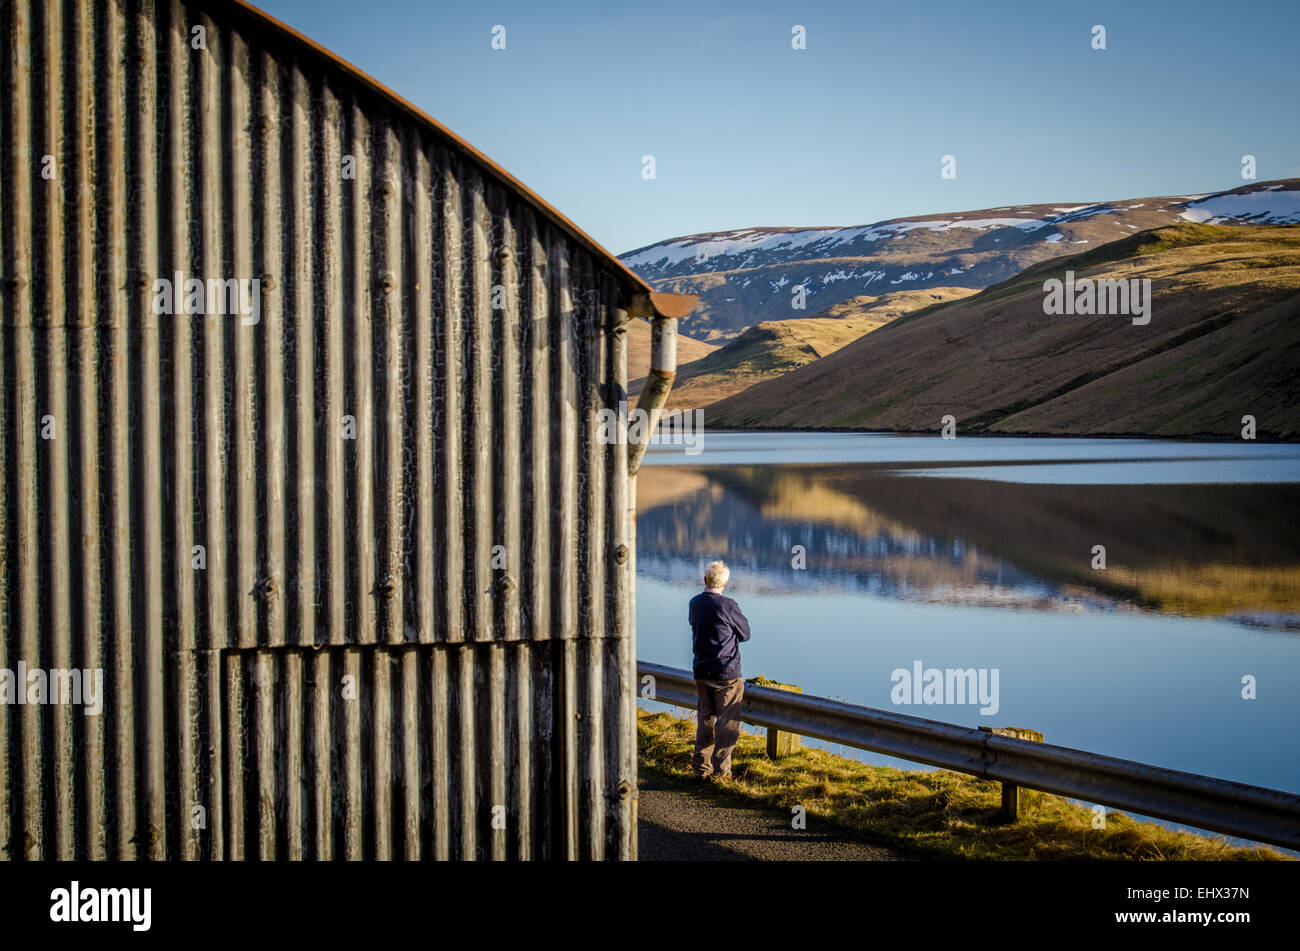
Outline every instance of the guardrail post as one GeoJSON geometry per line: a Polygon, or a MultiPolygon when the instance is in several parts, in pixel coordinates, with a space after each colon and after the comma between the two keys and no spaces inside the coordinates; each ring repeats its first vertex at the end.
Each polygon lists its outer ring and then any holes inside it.
{"type": "MultiPolygon", "coordinates": [[[[1011,822],[1019,821],[1019,797],[1020,787],[1015,784],[1003,782],[1001,786],[1002,798],[1000,816],[1004,821],[1011,822]]],[[[980,726],[981,731],[997,735],[1012,737],[1031,742],[1043,742],[1044,737],[1041,732],[1032,729],[1011,727],[995,728],[980,726]]]]}
{"type": "MultiPolygon", "coordinates": [[[[780,731],[773,727],[767,727],[767,756],[774,759],[790,755],[799,751],[802,747],[801,736],[785,731],[780,731]]],[[[763,686],[798,693],[803,693],[800,686],[768,680],[760,675],[746,682],[758,686],[763,686]]]]}

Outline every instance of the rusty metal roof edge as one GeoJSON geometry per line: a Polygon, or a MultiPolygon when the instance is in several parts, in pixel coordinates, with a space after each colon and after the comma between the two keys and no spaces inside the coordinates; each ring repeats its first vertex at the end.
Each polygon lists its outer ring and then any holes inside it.
{"type": "Polygon", "coordinates": [[[315,41],[245,0],[226,0],[232,5],[355,78],[368,88],[444,137],[508,186],[517,191],[545,215],[608,265],[620,277],[626,280],[641,292],[659,294],[647,282],[534,191],[488,156],[441,123],[376,79],[315,41]]]}

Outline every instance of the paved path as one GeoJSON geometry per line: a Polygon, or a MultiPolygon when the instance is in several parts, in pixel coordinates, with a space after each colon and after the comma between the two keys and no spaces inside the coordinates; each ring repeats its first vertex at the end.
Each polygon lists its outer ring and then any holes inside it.
{"type": "Polygon", "coordinates": [[[816,817],[810,818],[808,830],[792,830],[790,817],[765,808],[739,804],[722,791],[707,785],[686,788],[643,773],[639,786],[638,858],[642,861],[865,861],[900,860],[906,857],[885,847],[871,845],[839,832],[818,832],[816,817]]]}

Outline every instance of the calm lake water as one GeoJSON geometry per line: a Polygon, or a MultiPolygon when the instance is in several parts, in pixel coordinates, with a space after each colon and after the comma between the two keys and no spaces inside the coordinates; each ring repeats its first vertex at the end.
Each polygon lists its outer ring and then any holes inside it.
{"type": "MultiPolygon", "coordinates": [[[[638,478],[638,658],[689,670],[692,648],[685,610],[707,562],[721,556],[733,569],[730,589],[751,621],[753,639],[743,647],[744,674],[798,684],[808,693],[960,724],[1033,727],[1051,743],[1300,793],[1300,446],[1138,440],[920,437],[870,434],[709,434],[697,456],[673,447],[652,447],[638,478]],[[986,715],[977,703],[894,704],[894,672],[922,667],[998,670],[998,710],[986,715]],[[1257,699],[1243,700],[1243,677],[1255,677],[1257,699]],[[1105,547],[1105,569],[1094,568],[1095,546],[1105,547]]],[[[921,769],[891,758],[832,747],[870,762],[921,769]]]]}

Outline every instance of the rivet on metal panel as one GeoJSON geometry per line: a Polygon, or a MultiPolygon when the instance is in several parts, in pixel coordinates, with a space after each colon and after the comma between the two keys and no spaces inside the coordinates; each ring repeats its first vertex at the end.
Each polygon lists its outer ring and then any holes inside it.
{"type": "Polygon", "coordinates": [[[386,273],[382,279],[381,285],[384,292],[389,293],[392,291],[396,283],[394,275],[391,273],[386,273]]]}
{"type": "Polygon", "coordinates": [[[620,544],[615,551],[614,555],[616,564],[621,566],[627,562],[629,557],[629,551],[626,545],[620,544]]]}
{"type": "Polygon", "coordinates": [[[268,273],[264,273],[261,278],[261,290],[272,290],[275,286],[275,281],[274,276],[268,273]]]}
{"type": "Polygon", "coordinates": [[[512,256],[511,249],[502,247],[498,249],[496,253],[496,257],[499,262],[507,262],[512,256]]]}
{"type": "Polygon", "coordinates": [[[390,579],[385,579],[376,583],[373,593],[377,596],[387,599],[392,597],[396,590],[395,585],[390,579]]]}
{"type": "Polygon", "coordinates": [[[268,576],[264,576],[259,578],[254,587],[249,593],[251,597],[255,598],[260,597],[264,599],[271,597],[274,592],[274,585],[272,579],[268,576]]]}
{"type": "Polygon", "coordinates": [[[510,592],[514,589],[515,583],[512,577],[506,575],[497,579],[495,583],[496,592],[500,596],[508,596],[510,592]]]}

